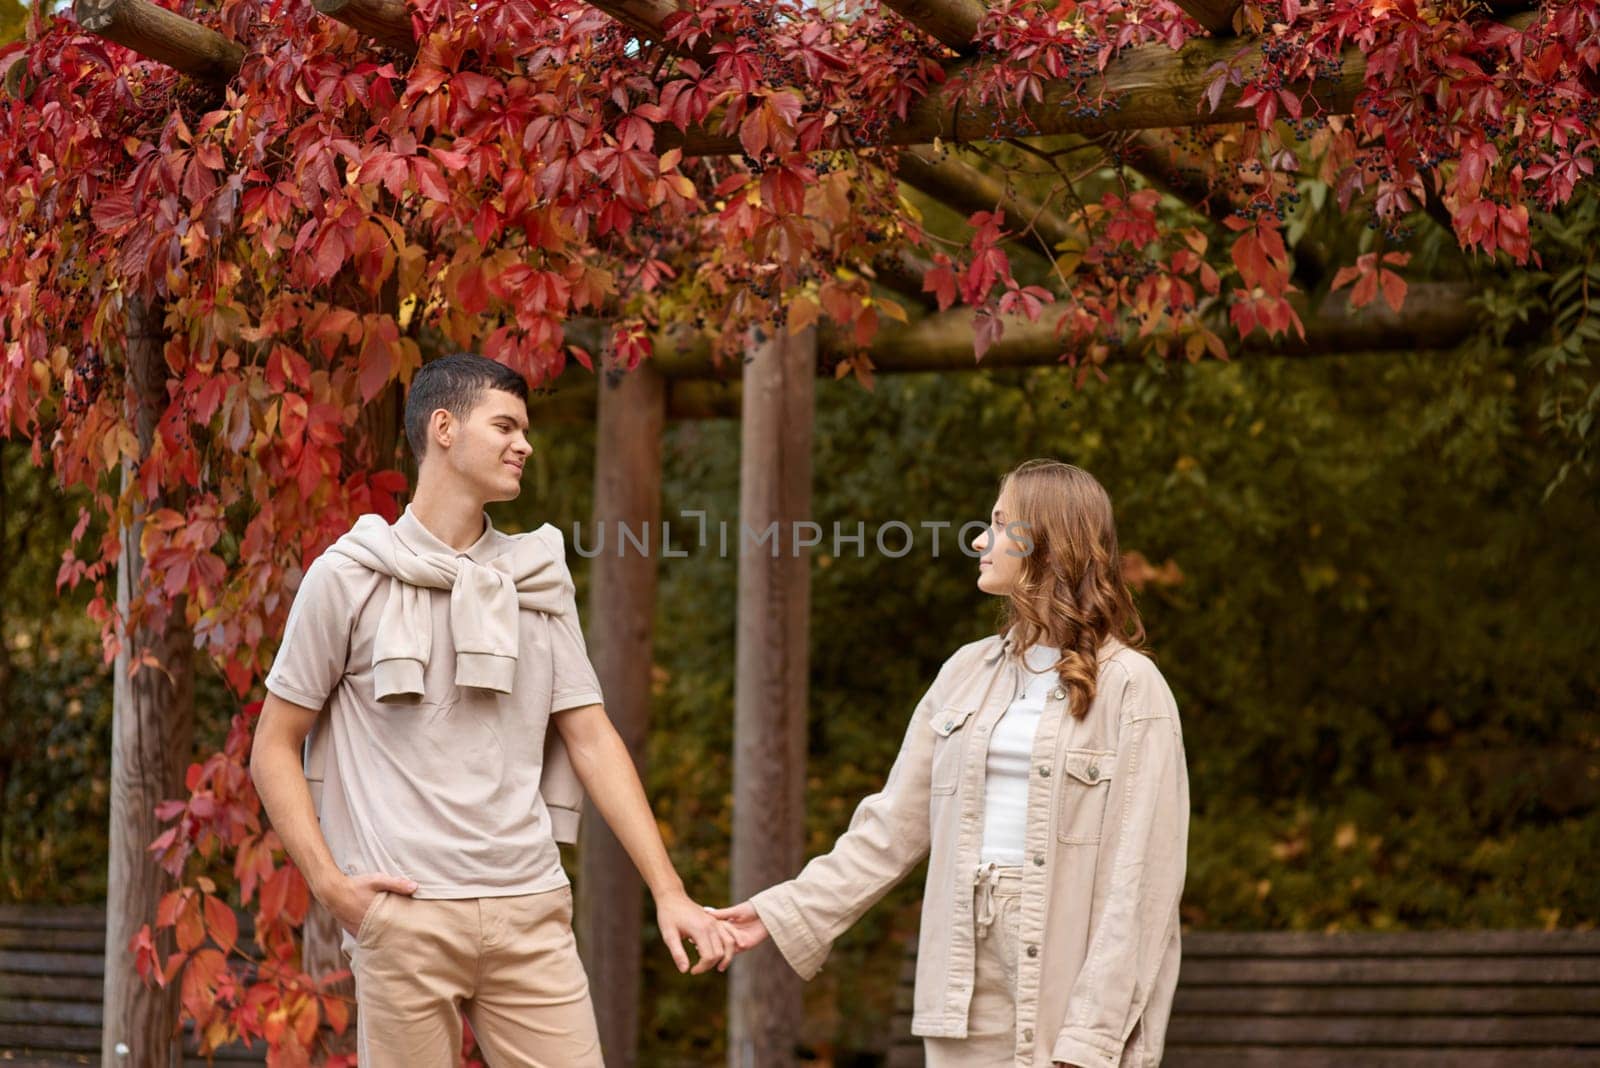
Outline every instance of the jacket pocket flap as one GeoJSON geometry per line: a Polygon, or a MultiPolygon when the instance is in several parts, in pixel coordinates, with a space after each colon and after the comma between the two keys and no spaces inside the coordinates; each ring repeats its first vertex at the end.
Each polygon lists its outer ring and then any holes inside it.
{"type": "Polygon", "coordinates": [[[1067,751],[1065,765],[1066,774],[1087,785],[1096,785],[1109,781],[1112,775],[1116,755],[1115,751],[1076,749],[1067,751]]]}
{"type": "Polygon", "coordinates": [[[935,713],[930,724],[935,733],[942,737],[948,737],[963,726],[975,712],[977,708],[946,708],[935,713]]]}

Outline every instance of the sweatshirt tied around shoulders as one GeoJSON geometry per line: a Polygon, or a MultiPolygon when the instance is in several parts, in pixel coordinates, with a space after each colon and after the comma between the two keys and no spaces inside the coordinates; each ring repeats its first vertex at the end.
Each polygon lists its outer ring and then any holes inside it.
{"type": "Polygon", "coordinates": [[[416,879],[420,897],[457,898],[538,892],[566,884],[555,843],[575,841],[583,793],[552,715],[602,701],[599,684],[587,656],[560,530],[547,524],[523,535],[505,535],[486,521],[482,538],[459,551],[430,534],[409,508],[393,526],[369,515],[306,569],[266,688],[289,702],[323,710],[308,742],[305,771],[331,853],[346,873],[382,872],[416,879]]]}

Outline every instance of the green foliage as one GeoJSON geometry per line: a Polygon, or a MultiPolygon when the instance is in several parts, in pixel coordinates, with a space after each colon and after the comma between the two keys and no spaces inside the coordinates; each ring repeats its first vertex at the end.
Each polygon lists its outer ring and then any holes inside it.
{"type": "Polygon", "coordinates": [[[0,46],[19,40],[25,35],[28,15],[28,9],[17,0],[0,0],[0,46]]]}
{"type": "MultiPolygon", "coordinates": [[[[1581,483],[1543,499],[1567,446],[1541,436],[1538,380],[1513,356],[1484,351],[1116,370],[1110,383],[1076,391],[1062,370],[884,378],[873,395],[852,384],[823,384],[818,398],[814,514],[825,530],[865,523],[866,554],[826,538],[814,553],[808,856],[824,851],[889,768],[911,709],[946,654],[991,628],[996,605],[974,589],[975,564],[953,548],[954,529],[988,512],[1000,473],[1028,455],[1055,455],[1094,470],[1114,495],[1125,548],[1181,571],[1179,585],[1146,587],[1140,598],[1159,660],[1183,710],[1195,806],[1186,920],[1206,928],[1358,928],[1580,925],[1600,920],[1599,815],[1593,788],[1545,774],[1554,761],[1599,760],[1599,624],[1588,594],[1600,585],[1594,496],[1581,483]],[[898,560],[877,552],[873,532],[895,518],[917,530],[916,551],[898,560]],[[935,560],[924,521],[950,521],[935,560]]],[[[738,426],[730,421],[676,424],[666,437],[663,511],[688,559],[662,561],[648,783],[675,857],[695,894],[726,901],[733,701],[735,560],[716,554],[716,522],[737,530],[738,426]],[[711,546],[698,548],[679,511],[707,511],[711,546]]],[[[916,926],[920,876],[914,876],[842,939],[822,977],[807,988],[808,1040],[840,1050],[881,1047],[903,949],[916,926]]],[[[697,1061],[720,1048],[722,1000],[678,981],[653,943],[646,951],[645,1015],[658,1029],[652,1059],[697,1061]]],[[[564,427],[539,432],[549,496],[525,504],[528,516],[589,523],[591,437],[564,427]]]]}
{"type": "Polygon", "coordinates": [[[25,448],[0,440],[0,900],[56,900],[66,902],[103,899],[105,890],[109,765],[110,686],[101,666],[97,627],[84,615],[84,596],[57,597],[54,582],[60,547],[67,542],[76,512],[76,498],[58,493],[48,474],[32,466],[25,448]]]}
{"type": "Polygon", "coordinates": [[[1544,384],[1538,414],[1546,430],[1569,445],[1569,456],[1557,470],[1549,487],[1553,490],[1574,470],[1592,476],[1595,462],[1595,419],[1600,410],[1600,378],[1591,354],[1600,344],[1600,265],[1595,252],[1600,243],[1600,200],[1591,186],[1583,186],[1571,204],[1559,214],[1537,216],[1541,269],[1513,274],[1505,286],[1485,295],[1485,301],[1495,318],[1499,342],[1512,335],[1531,333],[1536,340],[1528,359],[1544,384]]]}
{"type": "Polygon", "coordinates": [[[0,900],[77,903],[104,900],[106,881],[106,832],[109,809],[111,694],[100,665],[98,631],[84,620],[78,627],[49,628],[41,645],[25,630],[10,636],[12,667],[10,713],[0,720],[0,886],[0,900]]]}

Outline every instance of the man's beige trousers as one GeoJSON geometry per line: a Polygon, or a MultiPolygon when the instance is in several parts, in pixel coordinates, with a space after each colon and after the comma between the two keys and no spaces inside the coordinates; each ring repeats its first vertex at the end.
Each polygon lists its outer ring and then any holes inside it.
{"type": "Polygon", "coordinates": [[[367,911],[350,952],[358,1007],[358,1053],[362,1068],[453,1068],[458,1064],[463,1040],[461,1013],[469,1018],[483,1060],[492,1068],[600,1068],[602,1061],[593,1008],[571,927],[572,899],[570,886],[547,892],[520,896],[441,900],[382,893],[367,911]]]}

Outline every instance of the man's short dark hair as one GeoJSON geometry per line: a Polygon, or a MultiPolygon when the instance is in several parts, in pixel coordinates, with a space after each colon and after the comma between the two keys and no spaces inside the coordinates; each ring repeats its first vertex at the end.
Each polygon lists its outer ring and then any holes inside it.
{"type": "Polygon", "coordinates": [[[459,420],[465,420],[487,390],[494,389],[513,394],[526,402],[529,390],[525,379],[512,369],[485,357],[470,353],[456,353],[430,360],[415,375],[407,395],[404,423],[408,443],[418,463],[425,458],[428,435],[428,421],[433,411],[443,408],[459,420]]]}

